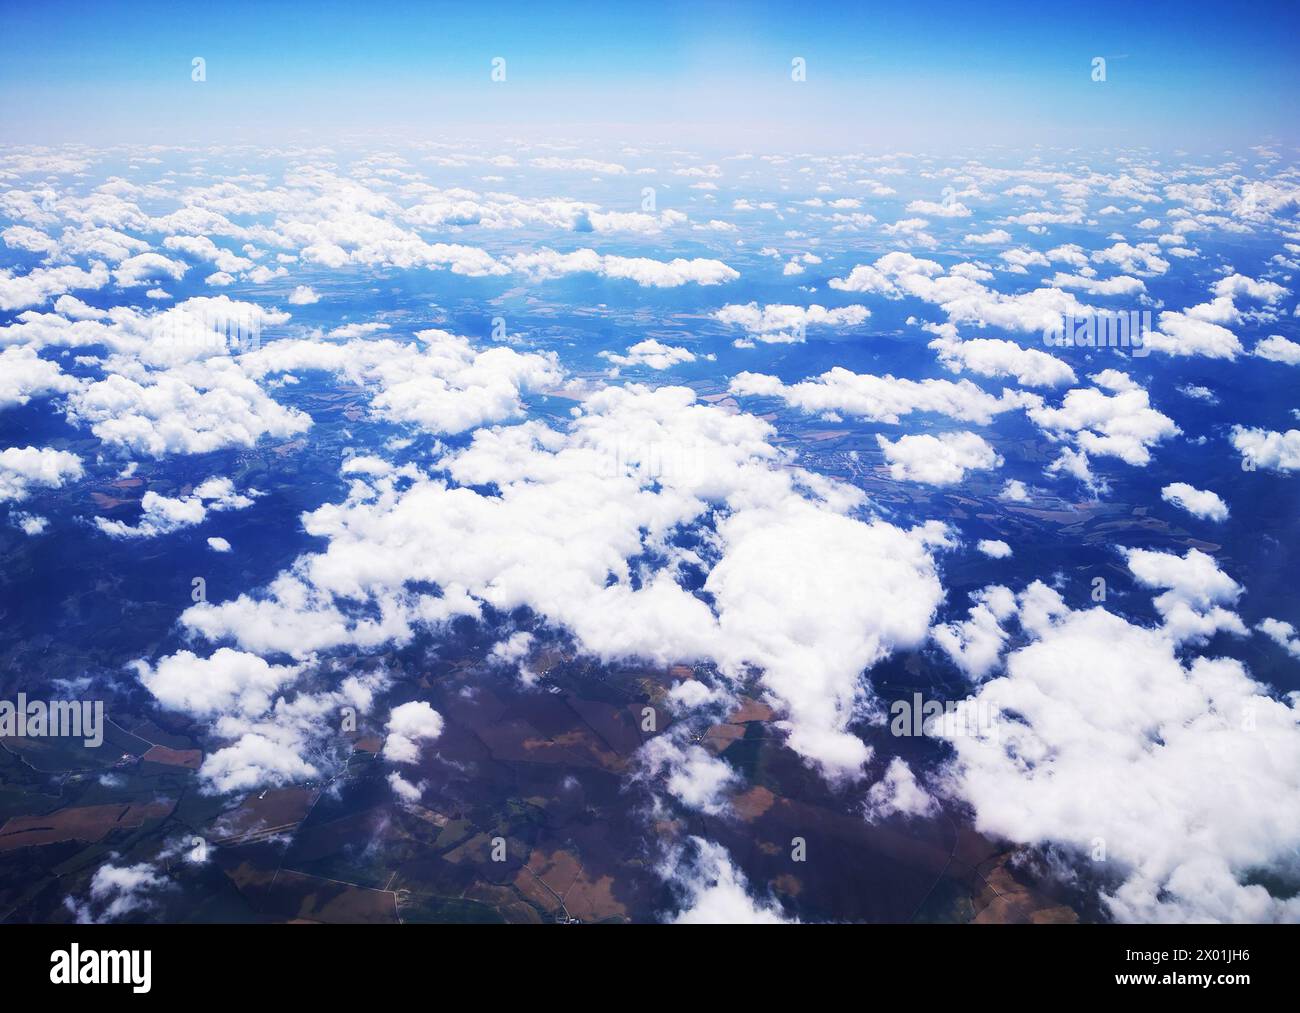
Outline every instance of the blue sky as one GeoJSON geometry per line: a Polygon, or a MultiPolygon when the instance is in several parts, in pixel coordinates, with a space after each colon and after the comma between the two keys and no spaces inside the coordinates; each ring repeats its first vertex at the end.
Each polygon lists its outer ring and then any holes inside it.
{"type": "MultiPolygon", "coordinates": [[[[438,9],[352,6],[7,8],[0,19],[0,657],[41,663],[0,665],[0,694],[99,693],[117,729],[167,728],[171,748],[197,750],[196,771],[69,754],[0,788],[0,812],[131,801],[205,790],[235,797],[276,785],[336,784],[336,816],[416,804],[497,830],[504,801],[555,770],[548,834],[636,918],[711,915],[692,883],[729,883],[726,917],[895,921],[959,911],[954,890],[886,862],[887,890],[870,871],[881,818],[925,858],[957,825],[1050,856],[1065,878],[1051,901],[1122,921],[1300,921],[1300,601],[1292,576],[1300,565],[1300,176],[1292,115],[1294,13],[1255,13],[1248,24],[1179,5],[1028,14],[1006,7],[922,7],[895,8],[438,9]],[[880,719],[916,695],[1006,716],[995,735],[896,736],[880,719]],[[864,861],[784,868],[790,806],[857,834],[864,861]],[[670,703],[673,720],[654,738],[606,734],[624,686],[629,707],[670,703]],[[730,750],[710,729],[749,700],[763,700],[775,722],[730,750]],[[384,748],[363,766],[329,714],[346,705],[384,748]],[[698,874],[680,859],[681,836],[700,833],[714,864],[698,874]],[[756,769],[776,814],[761,822],[746,813],[756,769]],[[1138,342],[1106,340],[1119,316],[1139,324],[1138,342]],[[586,730],[571,738],[557,714],[568,707],[586,730]],[[792,57],[807,59],[808,81],[790,80],[792,57]],[[589,802],[610,831],[592,836],[589,802]]],[[[176,856],[172,821],[155,821],[108,856],[92,848],[69,874],[67,845],[15,865],[22,920],[192,917],[245,910],[176,856]],[[142,887],[105,897],[100,872],[142,887]]],[[[285,870],[375,887],[409,874],[413,817],[366,830],[365,862],[287,849],[285,870]]],[[[465,880],[444,862],[429,829],[428,890],[465,880]]],[[[227,840],[226,805],[184,831],[227,840]]]]}
{"type": "Polygon", "coordinates": [[[585,4],[256,4],[235,1],[181,12],[171,4],[7,3],[0,52],[0,86],[9,100],[0,127],[6,141],[268,139],[393,130],[536,133],[564,130],[628,141],[672,139],[733,144],[757,141],[815,147],[956,146],[989,143],[1145,144],[1211,150],[1231,142],[1294,139],[1288,102],[1300,84],[1293,48],[1299,19],[1295,4],[1259,5],[1248,19],[1215,4],[1099,3],[1074,11],[1010,4],[617,4],[596,11],[585,4]],[[507,59],[507,82],[489,81],[490,61],[498,55],[507,59]],[[1107,58],[1107,82],[1098,85],[1089,77],[1093,56],[1107,58]],[[790,60],[807,59],[807,82],[791,83],[790,60]],[[194,56],[207,60],[207,81],[189,80],[194,56]]]}

